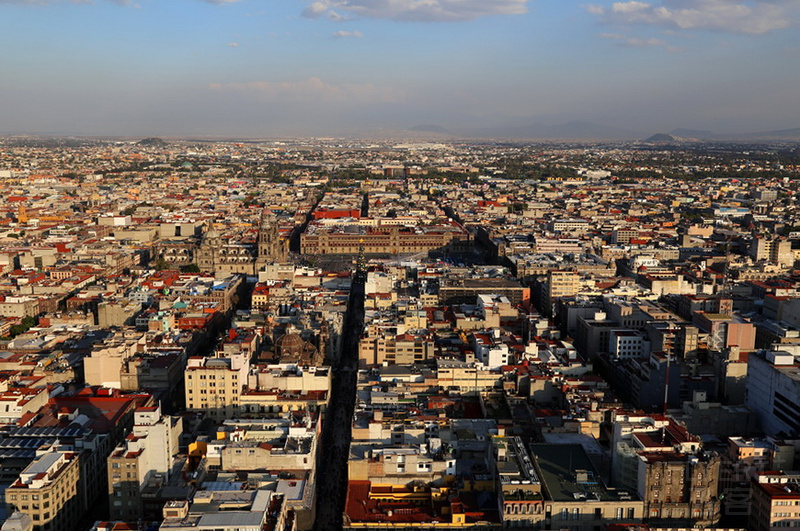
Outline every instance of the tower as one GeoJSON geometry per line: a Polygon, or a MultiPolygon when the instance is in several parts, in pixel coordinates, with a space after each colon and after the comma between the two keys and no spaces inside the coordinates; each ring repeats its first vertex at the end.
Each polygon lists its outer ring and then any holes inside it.
{"type": "Polygon", "coordinates": [[[265,209],[262,213],[259,227],[257,249],[257,255],[256,270],[260,270],[265,265],[272,262],[279,262],[285,260],[285,249],[279,233],[279,229],[277,217],[269,210],[265,209]]]}
{"type": "Polygon", "coordinates": [[[197,260],[200,270],[206,272],[212,272],[216,270],[219,260],[219,251],[221,247],[221,239],[219,234],[214,227],[212,222],[209,221],[206,225],[206,229],[202,237],[202,241],[197,253],[197,260]]]}

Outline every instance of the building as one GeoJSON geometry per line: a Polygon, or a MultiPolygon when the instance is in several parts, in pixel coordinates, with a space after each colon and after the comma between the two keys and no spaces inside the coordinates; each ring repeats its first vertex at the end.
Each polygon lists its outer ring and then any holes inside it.
{"type": "Polygon", "coordinates": [[[794,263],[794,257],[791,247],[791,242],[784,238],[771,238],[763,236],[757,236],[751,242],[749,249],[749,256],[755,261],[767,261],[783,267],[792,267],[794,263]]]}
{"type": "Polygon", "coordinates": [[[201,243],[195,254],[197,264],[201,271],[212,272],[223,275],[237,274],[256,275],[259,269],[268,263],[285,261],[289,241],[280,235],[277,217],[269,211],[265,210],[260,220],[257,239],[255,243],[244,241],[235,242],[224,238],[212,224],[208,225],[201,239],[201,243]]]}
{"type": "Polygon", "coordinates": [[[747,365],[746,404],[761,419],[763,431],[768,435],[785,434],[800,434],[800,365],[794,355],[786,351],[762,352],[749,355],[747,365]]]}
{"type": "Polygon", "coordinates": [[[276,216],[269,210],[264,210],[260,219],[258,236],[257,241],[257,248],[256,271],[260,270],[268,264],[285,261],[289,242],[280,235],[278,220],[276,216]]]}
{"type": "Polygon", "coordinates": [[[594,531],[597,527],[617,523],[632,523],[641,522],[643,515],[643,502],[632,493],[606,487],[603,483],[582,446],[578,444],[530,444],[530,450],[534,457],[536,472],[542,483],[542,491],[544,495],[544,529],[572,529],[578,531],[594,531]]]}
{"type": "Polygon", "coordinates": [[[609,336],[609,341],[608,350],[610,358],[615,360],[624,359],[636,359],[649,356],[650,352],[650,342],[646,337],[636,331],[622,329],[624,330],[612,330],[609,336]]]}
{"type": "Polygon", "coordinates": [[[268,515],[276,509],[281,510],[282,504],[275,504],[280,497],[273,491],[265,489],[245,490],[243,485],[239,489],[226,491],[216,491],[206,490],[196,493],[191,504],[186,500],[169,503],[164,508],[164,519],[159,529],[163,531],[263,531],[268,515]]]}
{"type": "Polygon", "coordinates": [[[638,493],[644,502],[645,518],[650,525],[668,527],[707,527],[717,523],[721,515],[721,502],[718,496],[720,459],[717,455],[680,453],[669,451],[646,451],[639,454],[638,493]]]}
{"type": "Polygon", "coordinates": [[[407,226],[385,225],[373,227],[342,223],[332,226],[312,222],[301,236],[300,253],[314,255],[339,254],[352,255],[360,253],[367,255],[399,255],[431,252],[432,251],[456,253],[468,252],[472,247],[472,238],[469,232],[455,222],[436,225],[411,227],[407,226]]]}
{"type": "Polygon", "coordinates": [[[142,497],[142,492],[154,479],[157,484],[168,481],[172,466],[172,457],[178,453],[178,439],[182,430],[182,417],[162,416],[160,406],[137,409],[134,414],[134,424],[132,432],[126,437],[125,441],[114,449],[107,461],[109,508],[110,517],[117,520],[134,521],[147,517],[150,519],[159,517],[153,514],[145,515],[142,497]]]}
{"type": "Polygon", "coordinates": [[[525,446],[520,437],[492,437],[492,450],[493,458],[490,463],[498,483],[495,487],[498,497],[498,504],[501,509],[503,522],[506,527],[530,527],[539,525],[544,519],[544,501],[541,482],[535,470],[530,452],[525,446]]]}
{"type": "Polygon", "coordinates": [[[558,298],[565,297],[571,297],[576,295],[580,286],[580,278],[578,274],[572,271],[556,271],[554,270],[549,272],[547,276],[546,287],[545,307],[543,309],[547,315],[551,315],[553,311],[555,302],[558,298]]]}
{"type": "Polygon", "coordinates": [[[35,531],[71,531],[75,529],[82,515],[81,489],[79,488],[80,470],[78,454],[60,451],[46,451],[24,469],[19,478],[5,490],[5,496],[8,514],[18,511],[31,517],[35,531]]]}
{"type": "Polygon", "coordinates": [[[239,401],[243,387],[247,384],[250,365],[250,357],[246,354],[240,353],[224,357],[207,358],[199,357],[190,358],[186,369],[185,378],[186,408],[191,411],[205,411],[209,417],[217,421],[236,416],[240,411],[239,401]]]}
{"type": "Polygon", "coordinates": [[[757,475],[752,482],[749,518],[748,523],[748,528],[753,531],[772,531],[778,529],[800,529],[800,476],[787,474],[780,472],[770,472],[757,475]]]}
{"type": "Polygon", "coordinates": [[[384,330],[379,330],[374,327],[370,327],[370,332],[359,341],[359,365],[370,365],[393,364],[407,365],[433,358],[434,346],[433,336],[427,335],[413,335],[409,333],[399,334],[386,334],[384,330]]]}

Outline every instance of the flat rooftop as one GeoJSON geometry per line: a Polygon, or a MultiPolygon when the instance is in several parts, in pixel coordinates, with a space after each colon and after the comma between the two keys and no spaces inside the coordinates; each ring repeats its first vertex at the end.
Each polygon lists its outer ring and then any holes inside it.
{"type": "Polygon", "coordinates": [[[553,501],[558,501],[562,502],[588,500],[607,501],[620,501],[633,499],[624,493],[607,489],[600,479],[583,447],[579,444],[530,444],[531,452],[535,457],[541,471],[540,478],[545,487],[547,493],[553,501]]]}

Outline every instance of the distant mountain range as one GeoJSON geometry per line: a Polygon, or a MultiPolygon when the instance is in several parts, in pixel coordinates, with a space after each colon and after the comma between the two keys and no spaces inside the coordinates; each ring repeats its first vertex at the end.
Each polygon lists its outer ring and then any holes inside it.
{"type": "Polygon", "coordinates": [[[540,123],[518,126],[502,126],[477,130],[471,136],[503,138],[552,139],[575,140],[631,140],[643,136],[638,132],[589,122],[577,121],[572,121],[563,124],[549,125],[540,123]]]}
{"type": "Polygon", "coordinates": [[[660,133],[647,137],[646,133],[583,121],[572,121],[567,123],[551,125],[536,123],[520,125],[501,125],[455,128],[451,129],[437,124],[425,124],[412,127],[407,131],[419,134],[425,134],[480,138],[547,140],[626,140],[650,142],[684,142],[712,140],[721,141],[800,140],[800,128],[729,135],[721,135],[708,130],[677,128],[667,133],[660,133]]]}
{"type": "Polygon", "coordinates": [[[704,140],[716,138],[716,135],[712,131],[704,130],[687,129],[683,128],[678,128],[673,130],[669,133],[671,136],[676,137],[682,139],[693,139],[704,140]]]}

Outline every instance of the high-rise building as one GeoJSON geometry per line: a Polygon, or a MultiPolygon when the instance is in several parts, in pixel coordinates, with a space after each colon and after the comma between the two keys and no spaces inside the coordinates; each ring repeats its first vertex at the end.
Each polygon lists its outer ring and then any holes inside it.
{"type": "Polygon", "coordinates": [[[764,432],[769,435],[775,435],[782,432],[786,434],[800,434],[800,365],[794,355],[786,351],[771,351],[751,354],[748,358],[746,392],[746,405],[757,414],[761,421],[764,432]]]}
{"type": "MultiPolygon", "coordinates": [[[[134,521],[145,517],[154,518],[153,514],[145,515],[141,492],[154,479],[163,478],[162,482],[168,480],[172,465],[171,461],[173,456],[178,453],[178,439],[182,430],[182,419],[178,417],[162,416],[160,406],[140,408],[135,411],[133,431],[112,453],[108,458],[108,488],[110,517],[117,520],[134,521]]],[[[161,511],[159,506],[156,512],[161,511]]]]}

